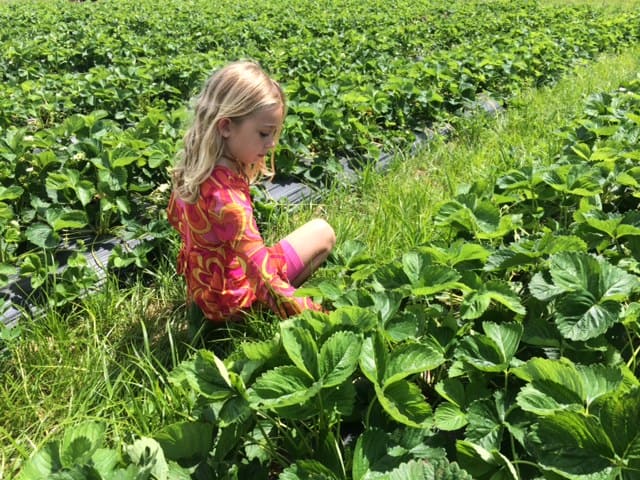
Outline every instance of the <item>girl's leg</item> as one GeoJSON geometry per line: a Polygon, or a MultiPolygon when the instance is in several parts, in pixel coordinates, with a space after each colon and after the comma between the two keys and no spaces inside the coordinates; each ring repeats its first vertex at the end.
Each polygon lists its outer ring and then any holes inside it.
{"type": "Polygon", "coordinates": [[[297,254],[304,267],[294,278],[290,278],[291,284],[296,287],[300,286],[326,259],[332,250],[336,241],[336,237],[333,229],[325,220],[319,219],[314,219],[300,227],[284,238],[291,246],[297,254]]]}

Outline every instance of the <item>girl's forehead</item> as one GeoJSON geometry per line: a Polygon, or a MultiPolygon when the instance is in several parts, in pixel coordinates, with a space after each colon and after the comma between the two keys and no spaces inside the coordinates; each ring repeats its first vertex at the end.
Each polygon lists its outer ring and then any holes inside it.
{"type": "Polygon", "coordinates": [[[282,123],[283,119],[283,109],[282,105],[274,105],[274,106],[263,109],[255,113],[253,116],[254,121],[265,125],[278,126],[282,123]]]}

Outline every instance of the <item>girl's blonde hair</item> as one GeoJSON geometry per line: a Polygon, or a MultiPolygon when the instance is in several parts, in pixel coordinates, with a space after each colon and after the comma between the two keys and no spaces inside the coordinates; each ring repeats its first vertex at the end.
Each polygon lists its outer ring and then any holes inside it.
{"type": "MultiPolygon", "coordinates": [[[[177,195],[186,202],[194,203],[199,195],[201,185],[211,174],[213,169],[224,153],[224,140],[218,128],[219,121],[224,118],[240,122],[245,118],[264,109],[281,106],[283,110],[283,119],[286,112],[286,102],[282,87],[267,75],[257,63],[246,61],[239,61],[230,64],[215,72],[207,81],[196,101],[192,123],[184,138],[184,146],[178,157],[173,173],[173,186],[177,195]]],[[[274,165],[274,155],[272,151],[271,158],[271,169],[267,168],[264,160],[249,171],[240,171],[251,183],[260,175],[273,175],[274,165]]],[[[280,133],[281,128],[277,128],[276,143],[280,133]]]]}

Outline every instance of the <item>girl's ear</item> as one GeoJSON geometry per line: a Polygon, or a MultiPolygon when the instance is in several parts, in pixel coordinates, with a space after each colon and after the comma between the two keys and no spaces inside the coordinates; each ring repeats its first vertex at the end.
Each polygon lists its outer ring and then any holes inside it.
{"type": "Polygon", "coordinates": [[[220,134],[223,138],[227,138],[231,135],[231,130],[230,126],[231,124],[231,120],[226,117],[222,117],[218,122],[217,127],[220,134]]]}

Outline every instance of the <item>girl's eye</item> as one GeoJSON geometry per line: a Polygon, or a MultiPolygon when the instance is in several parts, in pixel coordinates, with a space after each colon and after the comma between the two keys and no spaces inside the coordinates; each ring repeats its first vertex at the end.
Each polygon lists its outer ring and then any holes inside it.
{"type": "Polygon", "coordinates": [[[263,138],[265,138],[269,136],[270,134],[268,133],[260,132],[260,136],[263,138]]]}

